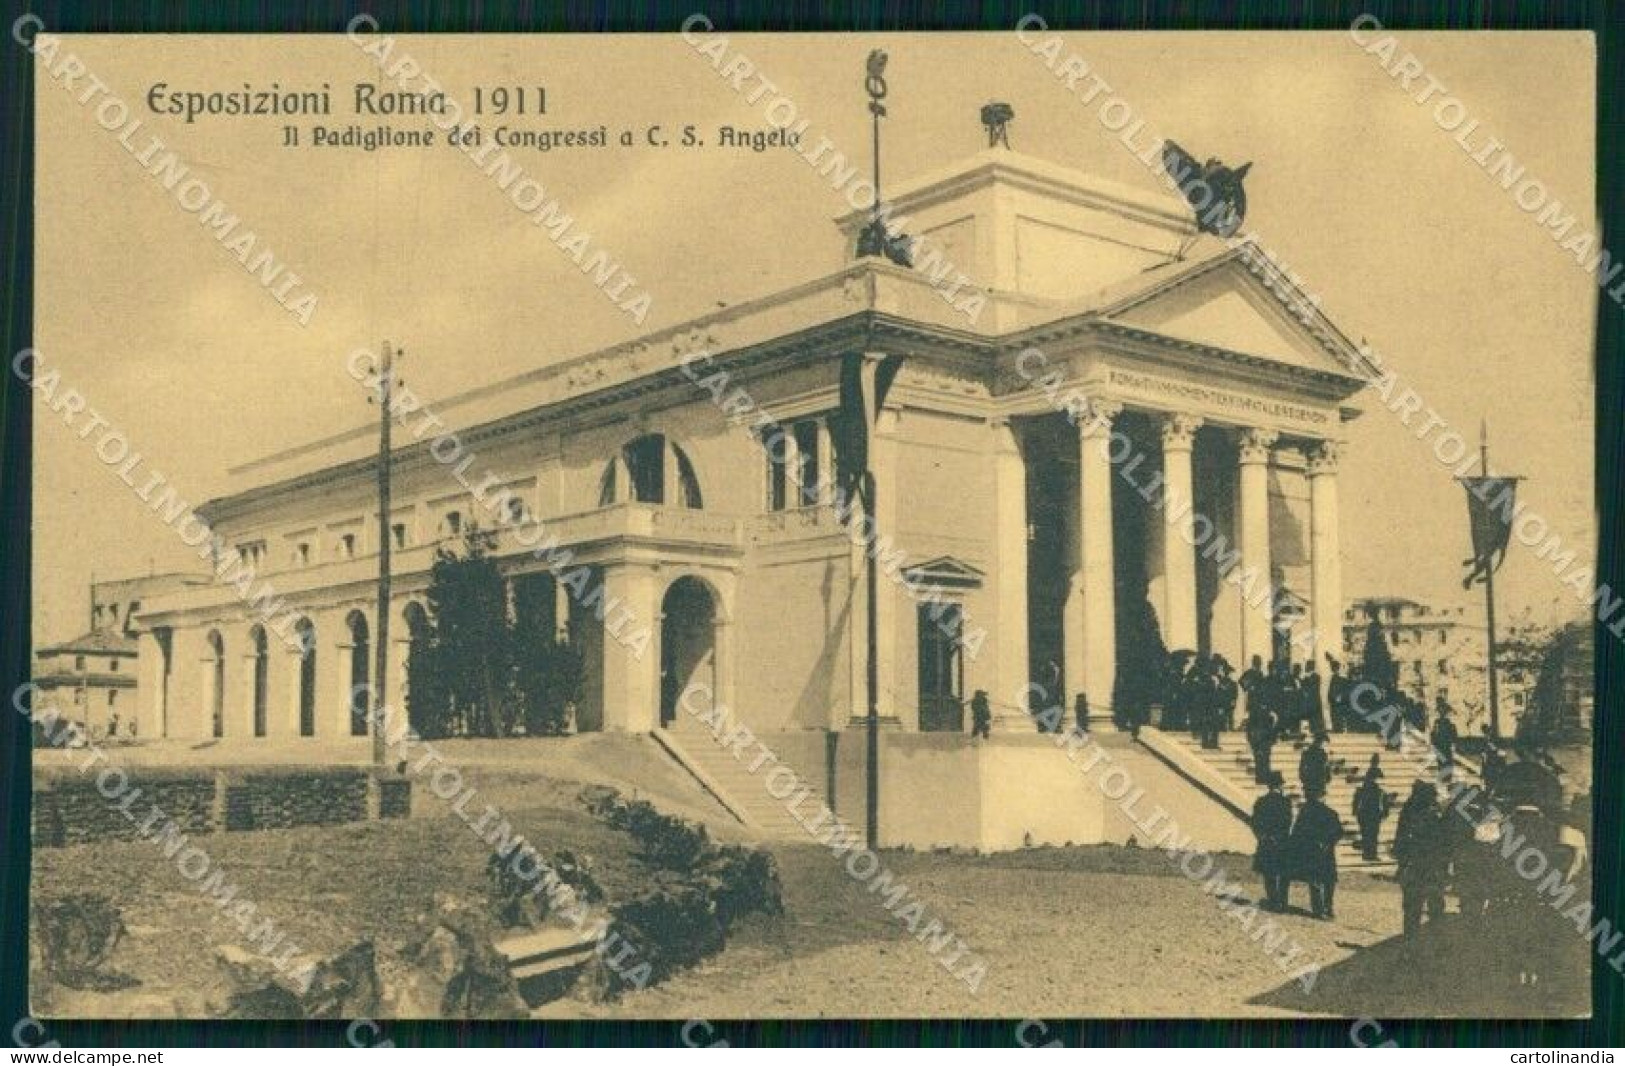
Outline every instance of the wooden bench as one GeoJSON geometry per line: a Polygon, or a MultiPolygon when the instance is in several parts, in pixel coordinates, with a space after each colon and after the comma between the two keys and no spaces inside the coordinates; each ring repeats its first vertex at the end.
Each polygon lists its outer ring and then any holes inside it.
{"type": "Polygon", "coordinates": [[[574,929],[548,928],[495,941],[495,947],[505,958],[515,981],[522,982],[554,974],[585,965],[596,952],[597,940],[593,938],[583,939],[574,929]]]}

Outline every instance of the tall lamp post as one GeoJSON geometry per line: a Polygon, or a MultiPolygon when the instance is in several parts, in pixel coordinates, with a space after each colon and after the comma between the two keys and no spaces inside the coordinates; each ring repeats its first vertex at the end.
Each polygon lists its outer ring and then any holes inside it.
{"type": "Polygon", "coordinates": [[[372,711],[372,759],[376,766],[383,766],[386,760],[386,739],[384,733],[384,717],[387,704],[389,629],[391,594],[391,454],[392,406],[395,354],[387,339],[383,344],[378,370],[377,399],[380,410],[377,468],[378,522],[378,561],[376,638],[372,711]]]}

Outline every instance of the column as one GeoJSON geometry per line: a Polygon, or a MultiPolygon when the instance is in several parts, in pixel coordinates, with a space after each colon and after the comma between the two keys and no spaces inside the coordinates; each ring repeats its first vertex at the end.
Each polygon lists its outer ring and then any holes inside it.
{"type": "Polygon", "coordinates": [[[792,429],[793,423],[787,421],[780,424],[781,437],[780,452],[783,458],[784,500],[784,507],[786,511],[794,510],[802,506],[799,487],[801,460],[799,446],[792,429]]]}
{"type": "Polygon", "coordinates": [[[680,482],[675,442],[670,435],[666,433],[663,437],[662,458],[662,505],[669,507],[681,507],[680,482]]]}
{"type": "MultiPolygon", "coordinates": [[[[330,677],[335,693],[326,722],[322,717],[322,703],[318,694],[316,721],[316,732],[318,737],[347,738],[351,736],[351,702],[353,686],[361,680],[353,675],[352,653],[355,647],[351,633],[341,614],[335,610],[334,628],[338,631],[339,640],[331,646],[333,669],[330,677]]],[[[369,667],[372,661],[370,642],[367,652],[369,667]]]]}
{"type": "MultiPolygon", "coordinates": [[[[897,639],[900,609],[906,606],[896,580],[888,575],[884,566],[876,566],[876,607],[878,698],[878,712],[883,724],[899,725],[905,719],[902,710],[897,706],[898,678],[902,676],[897,639]]],[[[870,444],[870,465],[874,476],[878,523],[870,550],[880,551],[884,547],[897,547],[890,532],[898,529],[898,510],[902,495],[899,489],[898,439],[901,415],[895,410],[884,410],[878,413],[870,444]]],[[[918,728],[917,703],[906,719],[918,728]]],[[[915,654],[911,651],[908,658],[910,676],[915,673],[915,654]]]]}
{"type": "MultiPolygon", "coordinates": [[[[603,728],[607,731],[651,732],[657,727],[658,713],[661,624],[655,593],[655,576],[648,567],[635,564],[615,564],[603,569],[604,595],[602,641],[603,728]]],[[[589,624],[596,619],[596,607],[583,612],[589,624]]]]}
{"type": "Polygon", "coordinates": [[[1268,473],[1271,450],[1277,438],[1276,431],[1251,428],[1242,431],[1239,443],[1238,512],[1237,524],[1240,544],[1240,572],[1232,572],[1231,580],[1240,581],[1239,589],[1242,614],[1242,651],[1244,660],[1248,665],[1256,654],[1267,667],[1272,657],[1272,627],[1270,585],[1270,551],[1268,473]]]}
{"type": "Polygon", "coordinates": [[[1026,467],[1018,430],[1006,417],[992,421],[994,478],[994,533],[996,549],[996,657],[993,681],[989,686],[994,728],[1032,731],[1031,716],[1024,712],[1029,676],[1028,649],[1028,554],[1026,500],[1026,467]]]}
{"type": "MultiPolygon", "coordinates": [[[[872,528],[855,520],[850,526],[853,603],[851,613],[850,728],[864,728],[867,717],[867,634],[868,598],[867,579],[869,554],[896,546],[887,531],[896,528],[897,488],[897,438],[899,417],[896,411],[886,410],[879,414],[870,437],[869,461],[875,482],[877,519],[872,528]]],[[[877,702],[877,715],[883,728],[895,728],[901,724],[896,700],[898,611],[901,592],[882,566],[877,565],[875,590],[877,702]]]]}
{"type": "Polygon", "coordinates": [[[1092,726],[1109,730],[1116,668],[1115,586],[1112,513],[1111,424],[1122,408],[1115,402],[1091,401],[1089,413],[1079,426],[1078,535],[1076,541],[1077,556],[1068,601],[1065,624],[1066,691],[1062,696],[1067,715],[1079,691],[1087,695],[1092,726]]]}
{"type": "Polygon", "coordinates": [[[1309,449],[1307,471],[1311,497],[1311,621],[1314,640],[1311,653],[1318,662],[1323,677],[1329,677],[1323,654],[1328,653],[1340,660],[1344,658],[1342,631],[1343,606],[1340,572],[1339,512],[1336,479],[1340,446],[1334,441],[1321,441],[1309,449]]]}
{"type": "Polygon", "coordinates": [[[820,506],[829,507],[834,500],[835,468],[835,458],[830,421],[827,416],[822,416],[817,419],[818,468],[820,473],[820,483],[818,487],[818,501],[820,506]]]}
{"type": "Polygon", "coordinates": [[[241,668],[241,679],[239,685],[241,692],[241,708],[239,714],[240,726],[234,726],[228,723],[227,734],[250,740],[256,739],[254,725],[255,699],[256,695],[255,678],[257,661],[251,636],[245,636],[246,651],[240,656],[241,668]]]}
{"type": "Polygon", "coordinates": [[[1163,535],[1165,600],[1162,616],[1164,644],[1170,649],[1196,649],[1198,644],[1192,452],[1195,434],[1203,420],[1189,414],[1175,413],[1166,416],[1162,425],[1164,531],[1163,535]]]}
{"type": "Polygon", "coordinates": [[[302,736],[301,725],[302,652],[296,644],[286,648],[285,665],[280,669],[273,667],[274,671],[282,675],[285,685],[284,712],[280,719],[274,710],[276,703],[272,703],[270,735],[274,737],[298,737],[302,736]]]}
{"type": "Polygon", "coordinates": [[[141,677],[139,691],[138,737],[143,740],[159,739],[166,735],[166,703],[169,677],[170,631],[166,628],[158,628],[138,634],[138,661],[141,677]]]}

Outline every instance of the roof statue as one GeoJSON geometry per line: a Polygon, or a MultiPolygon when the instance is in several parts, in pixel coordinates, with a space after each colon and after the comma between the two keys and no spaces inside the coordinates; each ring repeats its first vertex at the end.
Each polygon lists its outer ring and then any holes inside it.
{"type": "Polygon", "coordinates": [[[1014,117],[1014,110],[1010,104],[1002,102],[989,102],[981,108],[980,117],[988,135],[988,148],[1000,146],[1010,148],[1007,127],[1014,117]]]}
{"type": "Polygon", "coordinates": [[[1238,231],[1246,214],[1246,198],[1243,181],[1251,166],[1250,161],[1236,168],[1225,166],[1217,158],[1209,157],[1206,162],[1198,164],[1194,156],[1170,139],[1164,143],[1162,161],[1165,172],[1171,177],[1195,213],[1198,231],[1228,238],[1238,231]]]}

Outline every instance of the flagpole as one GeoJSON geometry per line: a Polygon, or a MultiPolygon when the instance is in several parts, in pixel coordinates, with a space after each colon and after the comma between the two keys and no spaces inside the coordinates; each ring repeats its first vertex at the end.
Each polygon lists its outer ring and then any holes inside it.
{"type": "Polygon", "coordinates": [[[387,712],[389,625],[391,605],[391,486],[392,444],[391,436],[395,354],[387,339],[382,345],[378,398],[380,409],[377,467],[378,529],[378,569],[375,638],[371,737],[372,761],[376,767],[383,767],[387,756],[384,719],[387,712]]]}
{"type": "MultiPolygon", "coordinates": [[[[1484,580],[1487,630],[1488,678],[1488,697],[1491,737],[1498,739],[1501,735],[1499,713],[1498,684],[1498,658],[1493,577],[1495,566],[1487,566],[1484,580]]],[[[1481,477],[1489,478],[1488,453],[1487,419],[1481,420],[1480,453],[1481,477]]]]}
{"type": "MultiPolygon", "coordinates": [[[[866,727],[866,842],[871,850],[878,848],[879,775],[878,740],[879,721],[878,702],[878,624],[877,551],[871,546],[866,546],[866,700],[867,704],[866,727]]],[[[873,470],[869,468],[863,472],[863,496],[870,529],[878,531],[877,505],[873,470]]]]}

